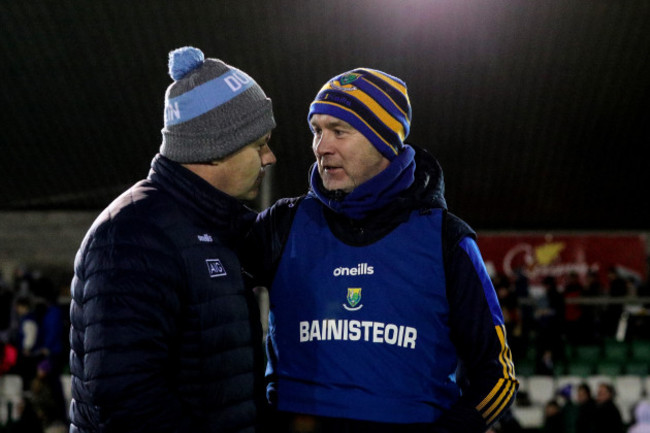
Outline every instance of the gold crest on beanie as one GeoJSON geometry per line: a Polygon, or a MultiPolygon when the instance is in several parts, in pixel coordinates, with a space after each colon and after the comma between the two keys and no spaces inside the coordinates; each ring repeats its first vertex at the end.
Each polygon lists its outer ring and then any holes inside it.
{"type": "Polygon", "coordinates": [[[403,150],[405,138],[409,135],[411,119],[411,106],[405,82],[399,78],[378,70],[367,68],[358,68],[339,75],[329,80],[319,91],[316,97],[310,106],[308,120],[315,114],[325,114],[334,116],[347,122],[364,135],[384,157],[392,160],[403,150]]]}

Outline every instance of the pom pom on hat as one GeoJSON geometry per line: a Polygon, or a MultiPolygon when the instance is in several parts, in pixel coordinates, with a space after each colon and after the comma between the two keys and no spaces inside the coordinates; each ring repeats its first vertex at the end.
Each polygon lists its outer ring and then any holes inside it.
{"type": "Polygon", "coordinates": [[[183,78],[190,72],[196,69],[202,65],[205,59],[204,54],[201,50],[190,46],[174,49],[169,54],[169,75],[175,81],[183,78]]]}

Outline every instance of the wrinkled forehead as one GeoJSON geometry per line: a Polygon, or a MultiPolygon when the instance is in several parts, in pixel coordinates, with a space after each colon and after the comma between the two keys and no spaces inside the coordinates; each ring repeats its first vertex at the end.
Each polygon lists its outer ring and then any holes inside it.
{"type": "Polygon", "coordinates": [[[352,129],[356,129],[347,122],[337,117],[327,114],[313,114],[310,119],[309,122],[312,127],[326,128],[331,129],[337,128],[352,129]]]}

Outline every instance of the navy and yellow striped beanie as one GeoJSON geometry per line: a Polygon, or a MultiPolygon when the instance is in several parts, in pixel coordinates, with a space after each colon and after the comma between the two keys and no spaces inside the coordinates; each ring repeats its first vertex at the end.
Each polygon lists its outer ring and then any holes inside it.
{"type": "Polygon", "coordinates": [[[404,141],[409,132],[411,119],[411,108],[406,85],[402,80],[378,70],[366,68],[357,68],[334,77],[323,86],[310,106],[308,121],[315,114],[326,114],[340,119],[350,124],[367,138],[383,156],[390,160],[394,159],[404,146],[404,141]]]}

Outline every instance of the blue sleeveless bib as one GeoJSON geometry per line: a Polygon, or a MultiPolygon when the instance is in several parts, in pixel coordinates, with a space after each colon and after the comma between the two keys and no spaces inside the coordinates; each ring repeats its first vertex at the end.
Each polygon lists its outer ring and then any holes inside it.
{"type": "Polygon", "coordinates": [[[270,355],[269,371],[277,374],[278,409],[291,412],[395,423],[432,422],[458,399],[460,392],[455,382],[456,352],[451,342],[447,324],[449,308],[446,296],[441,239],[442,211],[434,209],[427,216],[414,211],[408,220],[376,243],[361,247],[346,245],[335,237],[328,228],[320,203],[308,196],[299,205],[270,293],[271,305],[269,335],[274,351],[270,355]]]}

